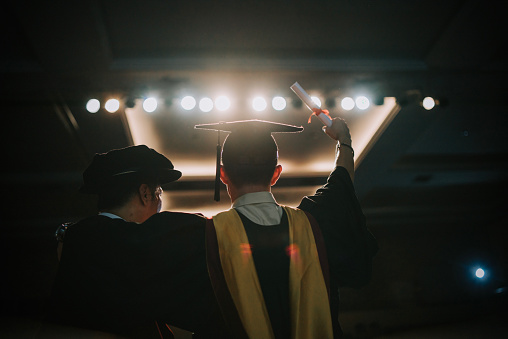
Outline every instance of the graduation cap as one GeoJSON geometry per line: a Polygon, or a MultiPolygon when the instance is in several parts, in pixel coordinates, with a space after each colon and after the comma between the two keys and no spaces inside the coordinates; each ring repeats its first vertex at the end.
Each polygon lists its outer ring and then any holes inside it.
{"type": "Polygon", "coordinates": [[[274,133],[297,133],[302,131],[304,127],[254,119],[256,120],[247,120],[195,125],[196,129],[210,130],[218,132],[216,169],[215,186],[215,190],[214,201],[220,201],[220,172],[221,154],[223,164],[228,168],[250,168],[254,170],[269,166],[275,167],[277,163],[278,155],[277,145],[272,135],[274,133]],[[221,131],[228,134],[222,146],[221,145],[221,131]]]}

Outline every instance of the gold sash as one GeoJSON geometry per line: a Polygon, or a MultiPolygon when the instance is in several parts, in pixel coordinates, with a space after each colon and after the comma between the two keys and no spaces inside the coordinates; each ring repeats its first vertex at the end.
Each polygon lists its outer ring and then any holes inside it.
{"type": "MultiPolygon", "coordinates": [[[[303,211],[288,207],[284,207],[288,217],[289,229],[289,246],[286,251],[291,256],[290,267],[290,299],[292,339],[314,338],[333,338],[332,323],[327,290],[320,264],[315,241],[309,220],[303,211]]],[[[249,337],[253,339],[263,339],[274,338],[274,336],[251,253],[247,236],[241,220],[236,211],[232,209],[218,214],[213,219],[217,237],[220,259],[226,282],[243,325],[249,337]]]]}

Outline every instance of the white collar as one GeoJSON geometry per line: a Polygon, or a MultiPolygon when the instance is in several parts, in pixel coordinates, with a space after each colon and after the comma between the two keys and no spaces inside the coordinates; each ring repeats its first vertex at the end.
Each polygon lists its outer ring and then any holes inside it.
{"type": "Polygon", "coordinates": [[[264,203],[270,203],[277,204],[271,192],[263,191],[262,192],[258,192],[250,193],[245,194],[236,199],[232,205],[233,208],[241,207],[242,206],[251,204],[264,203]]]}
{"type": "Polygon", "coordinates": [[[113,219],[121,219],[125,221],[124,219],[117,215],[112,213],[106,212],[99,212],[99,215],[107,217],[113,219]]]}

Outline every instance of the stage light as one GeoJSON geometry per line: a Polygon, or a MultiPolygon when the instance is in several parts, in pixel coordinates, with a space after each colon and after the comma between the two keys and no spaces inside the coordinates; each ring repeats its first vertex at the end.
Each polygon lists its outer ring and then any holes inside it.
{"type": "Polygon", "coordinates": [[[483,279],[485,276],[485,271],[481,268],[477,268],[475,272],[475,276],[479,279],[483,279]]]}
{"type": "Polygon", "coordinates": [[[146,98],[143,102],[143,110],[144,108],[145,112],[150,113],[154,112],[157,108],[158,105],[157,100],[157,99],[153,97],[148,97],[150,98],[146,98]]]}
{"type": "Polygon", "coordinates": [[[119,108],[120,107],[120,103],[119,100],[115,99],[108,99],[105,104],[105,108],[108,112],[112,113],[116,112],[119,108]]]}
{"type": "Polygon", "coordinates": [[[86,107],[87,111],[91,113],[97,113],[100,108],[100,104],[99,100],[95,99],[91,99],[87,101],[86,107]]]}
{"type": "Polygon", "coordinates": [[[190,96],[184,96],[186,97],[182,98],[180,103],[183,109],[188,110],[192,110],[196,105],[196,101],[194,97],[190,96]]]}
{"type": "Polygon", "coordinates": [[[252,104],[253,109],[259,112],[265,110],[267,106],[267,103],[265,99],[261,97],[257,97],[253,99],[252,104]]]}
{"type": "Polygon", "coordinates": [[[370,103],[368,98],[364,96],[360,96],[356,98],[355,101],[356,106],[361,110],[363,110],[367,109],[370,105],[370,103]]]}
{"type": "Polygon", "coordinates": [[[272,106],[275,110],[280,111],[286,108],[287,104],[285,99],[283,97],[279,96],[275,96],[272,100],[272,106]]]}
{"type": "Polygon", "coordinates": [[[351,110],[355,107],[355,103],[352,97],[346,97],[341,100],[341,105],[342,109],[343,109],[347,111],[351,110]]]}
{"type": "Polygon", "coordinates": [[[314,96],[311,96],[312,101],[315,103],[320,107],[321,107],[321,101],[318,97],[314,96]]]}
{"type": "Polygon", "coordinates": [[[210,112],[213,108],[213,102],[210,98],[206,97],[204,98],[202,98],[199,102],[199,107],[202,112],[210,112]]]}
{"type": "Polygon", "coordinates": [[[435,107],[436,103],[434,99],[431,97],[425,97],[422,102],[422,105],[426,110],[430,110],[435,107]]]}
{"type": "Polygon", "coordinates": [[[231,104],[231,103],[228,97],[224,96],[220,96],[216,98],[215,103],[215,107],[220,111],[224,111],[230,108],[231,104]]]}

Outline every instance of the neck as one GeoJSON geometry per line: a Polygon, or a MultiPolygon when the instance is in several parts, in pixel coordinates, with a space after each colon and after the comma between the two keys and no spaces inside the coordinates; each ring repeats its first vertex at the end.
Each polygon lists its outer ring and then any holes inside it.
{"type": "Polygon", "coordinates": [[[148,218],[145,214],[143,210],[137,207],[137,205],[128,203],[128,204],[122,206],[118,208],[106,209],[100,212],[105,212],[114,214],[120,217],[126,221],[131,222],[142,223],[148,218]]]}
{"type": "Polygon", "coordinates": [[[231,198],[232,203],[233,202],[238,198],[245,194],[249,193],[264,192],[271,192],[271,186],[267,185],[245,185],[241,187],[234,187],[234,185],[229,185],[228,188],[228,192],[231,198]]]}

